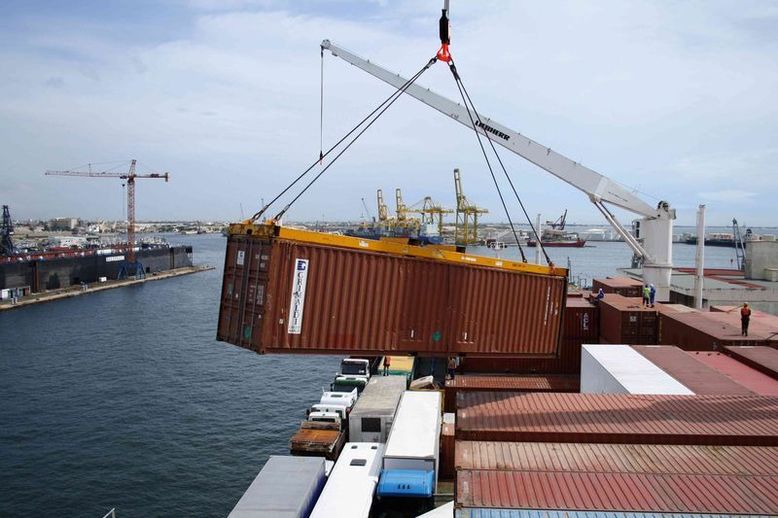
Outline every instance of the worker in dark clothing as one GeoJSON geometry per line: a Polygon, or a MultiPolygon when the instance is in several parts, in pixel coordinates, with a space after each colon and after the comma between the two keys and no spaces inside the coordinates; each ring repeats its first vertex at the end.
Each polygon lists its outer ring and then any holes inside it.
{"type": "Polygon", "coordinates": [[[742,336],[748,336],[748,330],[750,319],[751,314],[751,310],[748,303],[744,303],[740,311],[741,317],[741,328],[742,336]]]}
{"type": "Polygon", "coordinates": [[[383,376],[387,376],[391,363],[390,356],[384,356],[383,369],[383,376]]]}
{"type": "Polygon", "coordinates": [[[655,284],[650,284],[649,289],[649,295],[650,307],[654,307],[656,294],[656,289],[654,285],[655,284]]]}

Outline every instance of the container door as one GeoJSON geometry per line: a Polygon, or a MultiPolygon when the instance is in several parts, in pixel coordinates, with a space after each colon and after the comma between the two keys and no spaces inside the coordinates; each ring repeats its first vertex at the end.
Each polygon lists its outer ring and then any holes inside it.
{"type": "Polygon", "coordinates": [[[448,296],[448,266],[440,262],[413,260],[409,259],[405,261],[402,279],[403,285],[400,313],[401,317],[398,351],[419,352],[446,353],[448,340],[446,325],[449,301],[448,296]]]}

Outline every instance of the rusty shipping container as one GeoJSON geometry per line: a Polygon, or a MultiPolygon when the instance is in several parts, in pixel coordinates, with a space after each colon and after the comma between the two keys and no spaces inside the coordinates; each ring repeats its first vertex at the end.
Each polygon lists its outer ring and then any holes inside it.
{"type": "Polygon", "coordinates": [[[728,516],[743,514],[774,515],[778,506],[778,475],[747,476],[733,475],[707,475],[589,472],[582,473],[551,471],[533,472],[485,470],[462,470],[457,472],[456,508],[534,509],[564,511],[588,511],[599,516],[604,511],[614,512],[679,513],[714,513],[728,516]]]}
{"type": "Polygon", "coordinates": [[[693,357],[702,363],[714,369],[757,394],[768,396],[778,396],[778,380],[775,379],[739,361],[734,358],[718,352],[705,351],[703,352],[689,352],[693,357]]]}
{"type": "Polygon", "coordinates": [[[768,346],[776,341],[768,339],[768,334],[764,332],[760,333],[749,331],[749,337],[742,336],[741,331],[739,317],[733,320],[731,315],[719,312],[688,312],[684,313],[664,310],[660,312],[659,325],[659,344],[675,345],[685,350],[698,351],[708,351],[719,350],[728,346],[768,346]],[[727,315],[723,320],[718,315],[727,315]]]}
{"type": "Polygon", "coordinates": [[[663,444],[742,445],[778,446],[778,397],[744,396],[703,396],[543,393],[470,392],[458,394],[456,432],[459,440],[663,444]]]}
{"type": "Polygon", "coordinates": [[[604,293],[609,293],[618,294],[627,297],[642,297],[642,292],[643,282],[626,277],[608,277],[603,279],[593,279],[592,284],[592,293],[597,294],[599,289],[603,289],[604,293]]]}
{"type": "Polygon", "coordinates": [[[548,471],[671,474],[710,475],[763,475],[778,476],[778,447],[738,446],[609,444],[587,443],[554,443],[475,441],[456,441],[456,470],[548,471]]]}
{"type": "Polygon", "coordinates": [[[458,375],[453,379],[445,380],[445,412],[456,412],[456,400],[458,392],[473,391],[516,392],[579,392],[579,377],[575,375],[555,375],[458,375]]]}
{"type": "Polygon", "coordinates": [[[600,337],[604,343],[621,344],[657,344],[658,317],[656,308],[643,307],[641,298],[630,298],[615,294],[610,294],[600,301],[600,337]]]}
{"type": "Polygon", "coordinates": [[[654,364],[695,393],[702,395],[718,394],[741,395],[755,395],[756,393],[727,376],[697,360],[693,354],[682,350],[674,346],[662,345],[633,345],[635,350],[654,364]]]}
{"type": "Polygon", "coordinates": [[[558,353],[567,282],[566,270],[453,252],[442,248],[413,246],[395,241],[371,240],[283,228],[269,224],[232,224],[227,244],[217,339],[264,353],[320,353],[331,354],[405,352],[445,355],[555,357],[558,353]]]}
{"type": "Polygon", "coordinates": [[[739,347],[724,347],[724,353],[753,368],[775,379],[778,379],[778,350],[770,347],[760,346],[741,346],[739,347]]]}

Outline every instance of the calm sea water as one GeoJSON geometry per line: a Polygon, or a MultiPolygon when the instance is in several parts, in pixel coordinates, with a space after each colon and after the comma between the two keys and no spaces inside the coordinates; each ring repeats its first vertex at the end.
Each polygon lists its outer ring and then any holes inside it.
{"type": "MultiPolygon", "coordinates": [[[[104,292],[0,314],[0,516],[28,516],[48,513],[60,516],[100,517],[114,506],[120,518],[170,515],[185,516],[226,516],[270,454],[286,454],[288,442],[307,406],[315,401],[338,367],[339,358],[318,356],[263,356],[214,341],[225,239],[216,235],[169,237],[172,243],[193,243],[196,261],[217,266],[213,271],[104,292]]],[[[563,266],[570,257],[574,276],[591,277],[616,274],[615,268],[628,264],[631,254],[622,243],[602,243],[581,249],[548,249],[554,261],[563,266]]],[[[708,248],[706,266],[729,268],[732,250],[708,248]]],[[[675,264],[693,266],[694,246],[675,246],[675,264]]],[[[515,249],[502,252],[504,258],[518,253],[515,249]]]]}

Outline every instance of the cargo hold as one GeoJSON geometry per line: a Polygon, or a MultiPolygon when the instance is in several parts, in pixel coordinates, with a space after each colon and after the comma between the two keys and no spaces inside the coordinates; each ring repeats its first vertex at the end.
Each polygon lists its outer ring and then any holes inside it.
{"type": "Polygon", "coordinates": [[[227,244],[217,339],[264,353],[316,353],[335,354],[413,352],[440,355],[555,357],[558,352],[567,283],[567,270],[450,251],[432,246],[423,247],[383,240],[371,240],[278,227],[271,224],[232,224],[227,244]]]}

